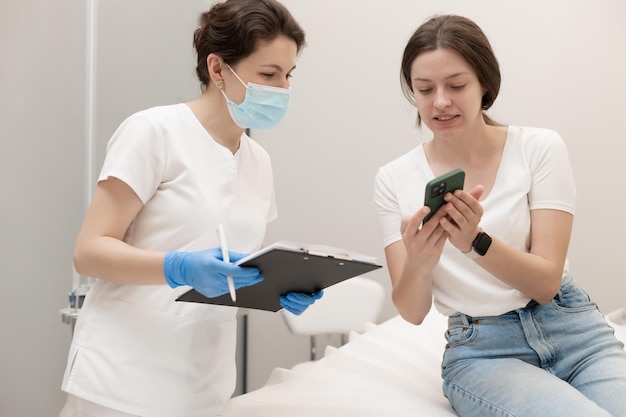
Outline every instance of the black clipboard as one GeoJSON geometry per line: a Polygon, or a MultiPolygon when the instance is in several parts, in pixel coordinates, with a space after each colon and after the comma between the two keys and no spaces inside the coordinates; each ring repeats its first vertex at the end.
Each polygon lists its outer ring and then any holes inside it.
{"type": "Polygon", "coordinates": [[[279,300],[280,295],[293,291],[298,292],[312,293],[353,277],[358,276],[382,267],[371,260],[357,254],[351,254],[341,250],[319,250],[315,248],[307,248],[302,245],[279,242],[237,261],[237,265],[259,268],[265,279],[258,284],[238,289],[236,295],[236,302],[232,301],[228,293],[214,298],[207,297],[192,289],[178,297],[176,301],[203,303],[277,312],[281,308],[279,300]]]}

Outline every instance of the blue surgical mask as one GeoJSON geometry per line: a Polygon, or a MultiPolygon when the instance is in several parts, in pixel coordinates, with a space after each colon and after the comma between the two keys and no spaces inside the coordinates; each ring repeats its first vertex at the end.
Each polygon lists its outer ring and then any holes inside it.
{"type": "Polygon", "coordinates": [[[291,92],[290,89],[274,87],[251,83],[245,84],[237,74],[226,64],[231,71],[236,77],[246,88],[245,98],[241,104],[237,104],[230,100],[222,89],[220,89],[226,100],[229,112],[234,122],[242,128],[261,129],[269,129],[277,125],[282,119],[286,113],[288,106],[291,92]]]}

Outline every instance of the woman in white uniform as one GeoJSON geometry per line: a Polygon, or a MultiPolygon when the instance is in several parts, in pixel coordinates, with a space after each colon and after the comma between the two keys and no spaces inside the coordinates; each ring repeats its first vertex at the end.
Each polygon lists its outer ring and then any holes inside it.
{"type": "MultiPolygon", "coordinates": [[[[203,417],[218,415],[235,387],[236,308],[174,301],[191,287],[210,297],[228,293],[227,276],[233,277],[236,288],[255,284],[264,279],[256,268],[242,268],[222,260],[216,229],[222,223],[227,236],[231,263],[262,246],[267,223],[276,217],[272,170],[268,153],[245,134],[245,128],[266,129],[278,124],[287,109],[291,74],[305,42],[304,32],[285,7],[275,0],[229,0],[214,5],[202,17],[193,39],[198,56],[197,73],[202,85],[202,96],[191,102],[148,109],[129,116],[119,127],[108,144],[107,154],[94,195],[76,241],[74,260],[78,273],[98,278],[86,298],[75,329],[62,388],[69,395],[61,417],[86,416],[203,417]]],[[[281,306],[299,315],[322,294],[291,293],[281,297],[281,306]]]]}
{"type": "Polygon", "coordinates": [[[497,97],[500,86],[500,69],[486,36],[474,22],[458,15],[435,16],[419,27],[405,46],[401,72],[404,93],[418,109],[418,124],[423,121],[433,133],[433,138],[380,169],[376,179],[376,201],[383,234],[386,257],[393,287],[392,298],[399,312],[409,323],[420,324],[434,303],[438,310],[449,317],[446,348],[442,364],[443,392],[460,416],[555,417],[626,416],[626,352],[598,307],[572,279],[566,257],[573,223],[575,188],[566,145],[556,132],[546,129],[501,125],[484,114],[497,97]],[[445,193],[445,203],[428,222],[422,223],[431,210],[422,203],[427,181],[460,167],[466,172],[464,190],[445,193]]]}

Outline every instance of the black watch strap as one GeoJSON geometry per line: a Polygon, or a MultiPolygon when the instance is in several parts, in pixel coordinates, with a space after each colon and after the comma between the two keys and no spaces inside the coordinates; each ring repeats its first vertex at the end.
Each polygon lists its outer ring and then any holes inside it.
{"type": "Polygon", "coordinates": [[[478,255],[483,256],[486,254],[492,242],[491,238],[488,234],[482,231],[477,234],[472,244],[473,251],[477,253],[478,255]]]}

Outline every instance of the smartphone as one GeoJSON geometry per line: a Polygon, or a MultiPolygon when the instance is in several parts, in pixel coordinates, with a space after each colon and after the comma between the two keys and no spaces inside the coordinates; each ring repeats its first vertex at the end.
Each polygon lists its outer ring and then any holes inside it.
{"type": "Polygon", "coordinates": [[[431,210],[429,214],[424,218],[423,223],[425,223],[445,204],[444,195],[449,192],[453,192],[458,189],[463,189],[464,184],[465,172],[461,169],[455,169],[436,178],[430,181],[426,186],[425,192],[424,205],[428,206],[431,210]]]}

